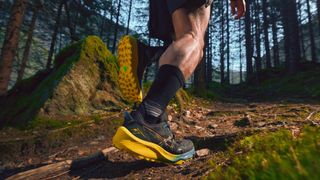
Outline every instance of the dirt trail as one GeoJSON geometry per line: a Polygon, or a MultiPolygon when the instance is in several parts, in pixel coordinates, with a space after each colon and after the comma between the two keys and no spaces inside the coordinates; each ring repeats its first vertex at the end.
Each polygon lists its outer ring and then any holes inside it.
{"type": "MultiPolygon", "coordinates": [[[[198,99],[195,99],[186,110],[181,113],[175,111],[173,107],[169,108],[169,119],[170,125],[177,137],[188,137],[193,140],[196,146],[197,156],[192,160],[181,165],[177,165],[157,164],[139,160],[125,153],[116,150],[108,153],[108,160],[102,161],[85,168],[74,171],[69,171],[61,174],[51,175],[47,178],[74,179],[88,179],[92,178],[115,179],[165,179],[200,178],[210,174],[211,170],[208,160],[214,160],[210,163],[221,164],[226,163],[226,159],[215,158],[218,152],[226,150],[231,142],[237,138],[241,137],[262,131],[273,131],[281,128],[285,128],[291,130],[293,134],[298,134],[303,126],[307,124],[316,125],[320,125],[320,105],[313,103],[272,102],[268,103],[242,103],[210,102],[198,99]]],[[[96,132],[95,136],[91,136],[86,139],[67,143],[62,147],[52,149],[45,155],[38,152],[33,156],[21,157],[20,165],[15,162],[0,165],[7,168],[2,168],[1,176],[7,177],[16,173],[43,165],[88,155],[95,152],[112,146],[111,141],[112,135],[116,128],[106,132],[103,126],[91,125],[95,130],[90,132],[96,132]]]]}

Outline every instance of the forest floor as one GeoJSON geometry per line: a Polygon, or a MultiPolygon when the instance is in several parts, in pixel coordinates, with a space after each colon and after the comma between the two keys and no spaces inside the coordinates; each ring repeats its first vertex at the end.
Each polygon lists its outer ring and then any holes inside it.
{"type": "MultiPolygon", "coordinates": [[[[288,129],[294,136],[299,134],[302,128],[307,125],[319,126],[320,122],[320,104],[311,101],[301,100],[262,102],[248,102],[244,101],[224,102],[213,102],[198,98],[194,98],[188,107],[182,112],[177,112],[173,106],[169,107],[169,119],[170,125],[177,137],[188,137],[193,140],[197,151],[195,158],[181,165],[174,165],[151,163],[137,159],[121,151],[114,149],[108,154],[108,159],[78,170],[72,171],[68,171],[57,174],[52,174],[48,173],[47,179],[86,179],[90,178],[117,179],[181,179],[200,178],[204,176],[208,176],[215,171],[213,166],[225,166],[229,161],[228,157],[222,156],[220,154],[228,150],[229,146],[234,142],[247,136],[264,132],[270,133],[281,129],[288,129]]],[[[70,159],[74,159],[88,155],[107,148],[112,148],[111,138],[117,127],[122,123],[114,123],[110,129],[110,122],[114,122],[122,117],[122,112],[117,112],[111,116],[101,117],[101,120],[92,122],[85,125],[82,129],[86,129],[87,134],[81,136],[74,132],[55,147],[47,147],[45,142],[38,142],[39,145],[35,148],[26,147],[22,150],[0,162],[0,179],[11,176],[18,173],[45,165],[59,162],[70,159]]],[[[8,142],[8,132],[0,134],[0,142],[8,142]]],[[[45,138],[40,141],[46,141],[45,138]]]]}

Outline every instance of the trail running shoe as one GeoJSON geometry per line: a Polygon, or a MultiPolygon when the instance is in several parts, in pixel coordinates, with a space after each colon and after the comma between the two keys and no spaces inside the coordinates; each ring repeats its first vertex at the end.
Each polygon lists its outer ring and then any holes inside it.
{"type": "Polygon", "coordinates": [[[121,92],[123,96],[127,101],[136,103],[138,102],[142,102],[142,82],[143,74],[147,66],[151,64],[154,61],[158,60],[165,49],[165,47],[150,47],[145,45],[134,38],[130,36],[125,36],[119,41],[118,50],[118,59],[120,67],[118,78],[118,82],[121,92]]]}
{"type": "Polygon", "coordinates": [[[181,164],[185,161],[192,158],[195,152],[194,146],[192,141],[183,139],[184,140],[176,140],[170,129],[165,117],[166,117],[165,113],[160,119],[160,123],[156,124],[147,124],[142,118],[141,113],[134,111],[136,117],[141,117],[134,119],[132,115],[127,112],[125,114],[125,120],[124,125],[119,128],[113,138],[113,143],[116,148],[127,151],[129,153],[141,159],[154,162],[163,162],[168,163],[181,164]]]}

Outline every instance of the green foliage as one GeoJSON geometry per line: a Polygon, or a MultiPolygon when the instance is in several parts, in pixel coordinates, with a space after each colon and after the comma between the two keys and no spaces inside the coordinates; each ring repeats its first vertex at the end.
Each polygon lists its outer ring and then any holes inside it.
{"type": "Polygon", "coordinates": [[[291,135],[290,131],[286,130],[265,134],[254,135],[246,138],[234,144],[226,154],[225,157],[228,157],[229,161],[228,165],[223,166],[215,165],[212,161],[211,165],[213,165],[214,171],[209,177],[211,179],[319,179],[320,175],[319,171],[320,167],[320,128],[310,127],[306,127],[300,135],[300,136],[296,138],[291,135]]]}

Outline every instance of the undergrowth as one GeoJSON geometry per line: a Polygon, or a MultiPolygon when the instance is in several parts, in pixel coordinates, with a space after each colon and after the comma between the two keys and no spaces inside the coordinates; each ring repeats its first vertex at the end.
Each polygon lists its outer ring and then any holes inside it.
{"type": "Polygon", "coordinates": [[[293,137],[290,131],[286,130],[280,130],[280,131],[267,134],[259,134],[248,137],[234,144],[224,156],[227,157],[228,161],[225,165],[217,165],[212,161],[211,163],[213,167],[214,171],[209,177],[209,179],[320,179],[320,128],[312,127],[306,127],[298,137],[293,137]]]}

